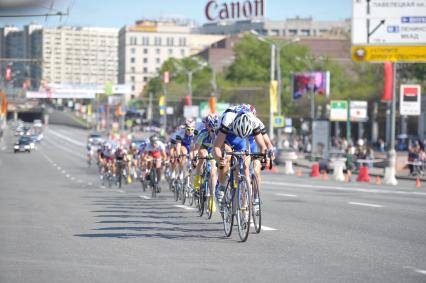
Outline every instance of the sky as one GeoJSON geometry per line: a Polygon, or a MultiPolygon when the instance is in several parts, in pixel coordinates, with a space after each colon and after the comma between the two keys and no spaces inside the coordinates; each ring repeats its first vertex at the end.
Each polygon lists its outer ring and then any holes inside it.
{"type": "MultiPolygon", "coordinates": [[[[131,25],[137,20],[142,18],[175,17],[191,19],[196,21],[196,23],[201,24],[208,22],[204,12],[207,0],[100,0],[64,0],[55,2],[53,7],[64,12],[70,7],[70,15],[62,18],[56,17],[26,18],[12,19],[0,18],[0,26],[7,24],[21,26],[32,22],[47,26],[70,25],[76,26],[107,27],[121,28],[125,25],[131,25]]],[[[311,0],[265,0],[266,12],[265,18],[273,20],[284,20],[295,16],[306,17],[312,16],[316,20],[341,20],[352,17],[352,0],[329,0],[325,1],[311,0]]],[[[219,5],[224,2],[229,3],[239,1],[237,0],[215,0],[219,5]]],[[[245,2],[241,0],[240,3],[245,2]]]]}

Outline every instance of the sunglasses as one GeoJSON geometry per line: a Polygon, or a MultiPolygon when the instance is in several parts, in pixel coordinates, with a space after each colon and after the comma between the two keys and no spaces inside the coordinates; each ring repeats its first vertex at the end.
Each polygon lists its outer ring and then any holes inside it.
{"type": "Polygon", "coordinates": [[[194,131],[194,128],[186,128],[186,131],[194,131]]]}

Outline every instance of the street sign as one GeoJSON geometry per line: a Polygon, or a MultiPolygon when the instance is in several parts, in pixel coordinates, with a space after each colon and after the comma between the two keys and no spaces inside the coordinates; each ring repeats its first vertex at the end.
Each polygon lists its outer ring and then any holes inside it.
{"type": "Polygon", "coordinates": [[[273,127],[276,128],[283,128],[285,125],[285,120],[284,116],[280,115],[276,116],[274,116],[273,119],[273,127]]]}
{"type": "Polygon", "coordinates": [[[292,118],[287,118],[283,119],[285,120],[284,132],[287,133],[292,133],[293,129],[292,122],[292,118]]]}
{"type": "Polygon", "coordinates": [[[367,110],[368,108],[368,102],[366,101],[351,101],[350,104],[350,120],[353,122],[364,122],[368,120],[367,110]]]}
{"type": "Polygon", "coordinates": [[[174,108],[172,107],[167,107],[166,110],[166,114],[169,115],[173,115],[174,113],[174,108]]]}
{"type": "Polygon", "coordinates": [[[353,61],[361,62],[365,61],[372,62],[384,62],[388,61],[395,62],[426,62],[426,45],[422,46],[352,46],[351,56],[353,61]]]}
{"type": "Polygon", "coordinates": [[[352,57],[354,61],[372,61],[381,62],[385,61],[404,62],[419,62],[426,61],[426,0],[353,0],[352,35],[352,57]],[[410,48],[399,48],[404,46],[410,46],[410,48]],[[410,50],[412,45],[416,50],[410,50]]]}
{"type": "Polygon", "coordinates": [[[184,105],[184,117],[188,119],[189,118],[195,118],[199,117],[199,106],[190,105],[186,105],[185,107],[184,105]]]}
{"type": "Polygon", "coordinates": [[[420,115],[421,111],[421,89],[420,85],[401,85],[400,98],[400,114],[403,115],[412,116],[416,116],[420,115]]]}
{"type": "Polygon", "coordinates": [[[346,121],[347,119],[347,110],[348,106],[347,101],[337,100],[333,101],[331,101],[330,114],[330,121],[346,121]]]}

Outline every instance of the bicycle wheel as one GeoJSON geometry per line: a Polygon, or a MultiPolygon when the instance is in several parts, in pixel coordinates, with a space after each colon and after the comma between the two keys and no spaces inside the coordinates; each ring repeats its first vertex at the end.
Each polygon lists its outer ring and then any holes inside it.
{"type": "Polygon", "coordinates": [[[189,181],[189,177],[187,177],[183,182],[183,184],[181,188],[181,197],[182,205],[184,205],[185,204],[188,190],[187,191],[189,181]]]}
{"type": "Polygon", "coordinates": [[[150,176],[150,180],[152,191],[152,197],[155,198],[157,193],[157,185],[156,170],[155,168],[151,168],[150,176]]]}
{"type": "Polygon", "coordinates": [[[224,196],[222,202],[223,212],[222,214],[223,218],[223,222],[225,235],[226,237],[230,237],[232,233],[232,229],[234,221],[233,212],[233,195],[232,191],[236,191],[231,188],[230,183],[229,181],[224,196]]]}
{"type": "Polygon", "coordinates": [[[256,176],[254,174],[251,176],[252,192],[252,203],[253,203],[251,211],[252,211],[252,215],[254,227],[256,233],[260,233],[261,229],[261,205],[259,187],[258,181],[256,176]]]}
{"type": "Polygon", "coordinates": [[[189,206],[192,206],[194,202],[194,190],[192,186],[189,187],[188,198],[188,202],[189,206]]]}
{"type": "Polygon", "coordinates": [[[198,195],[198,208],[199,216],[201,217],[204,213],[204,188],[205,184],[203,183],[199,190],[198,195]]]}
{"type": "Polygon", "coordinates": [[[178,201],[180,196],[179,197],[180,191],[180,187],[179,183],[181,183],[177,180],[174,180],[174,195],[175,201],[178,201]]]}
{"type": "Polygon", "coordinates": [[[250,227],[250,223],[251,199],[251,189],[247,180],[245,176],[241,176],[241,178],[238,190],[237,201],[238,204],[237,209],[237,220],[239,236],[241,241],[244,242],[247,240],[249,232],[250,227]]]}

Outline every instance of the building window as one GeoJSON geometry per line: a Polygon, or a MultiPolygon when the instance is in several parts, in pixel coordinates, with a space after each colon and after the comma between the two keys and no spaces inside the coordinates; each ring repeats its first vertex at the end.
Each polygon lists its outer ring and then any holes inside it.
{"type": "Polygon", "coordinates": [[[148,63],[148,58],[143,58],[143,63],[146,63],[144,64],[148,63]]]}
{"type": "Polygon", "coordinates": [[[148,54],[148,50],[149,49],[145,48],[144,47],[143,54],[148,54]]]}
{"type": "Polygon", "coordinates": [[[135,82],[135,77],[133,76],[131,76],[131,82],[135,82]]]}
{"type": "Polygon", "coordinates": [[[130,63],[135,63],[135,58],[133,56],[130,61],[132,62],[130,63]]]}
{"type": "Polygon", "coordinates": [[[161,63],[161,59],[160,58],[156,58],[156,63],[159,64],[161,63]]]}
{"type": "Polygon", "coordinates": [[[186,38],[179,38],[179,46],[186,46],[186,38]]]}
{"type": "Polygon", "coordinates": [[[135,92],[135,86],[133,84],[131,88],[133,92],[134,90],[135,92]]]}
{"type": "Polygon", "coordinates": [[[160,55],[160,51],[161,52],[159,48],[157,48],[156,51],[156,55],[160,55]]]}
{"type": "Polygon", "coordinates": [[[135,73],[135,67],[131,67],[131,73],[135,73]]]}
{"type": "Polygon", "coordinates": [[[158,74],[160,70],[160,69],[161,68],[157,67],[155,69],[158,74]]]}
{"type": "Polygon", "coordinates": [[[167,37],[166,42],[167,46],[173,46],[174,44],[174,38],[172,37],[167,37]]]}
{"type": "Polygon", "coordinates": [[[157,46],[161,46],[162,45],[162,41],[161,37],[155,37],[154,40],[154,44],[157,46]]]}
{"type": "Polygon", "coordinates": [[[143,73],[148,73],[148,68],[146,67],[143,68],[143,73]]]}
{"type": "Polygon", "coordinates": [[[137,43],[137,38],[133,36],[129,38],[130,44],[131,45],[136,45],[137,43]]]}
{"type": "Polygon", "coordinates": [[[185,50],[183,49],[181,49],[181,56],[184,57],[185,57],[185,50]]]}
{"type": "Polygon", "coordinates": [[[148,77],[143,77],[143,81],[146,82],[148,81],[148,77]]]}
{"type": "Polygon", "coordinates": [[[170,56],[173,55],[173,49],[168,49],[168,53],[170,56]]]}
{"type": "Polygon", "coordinates": [[[146,46],[149,45],[149,37],[144,36],[143,38],[142,36],[142,45],[146,46]]]}
{"type": "Polygon", "coordinates": [[[131,54],[135,54],[135,48],[131,48],[131,54]]]}

